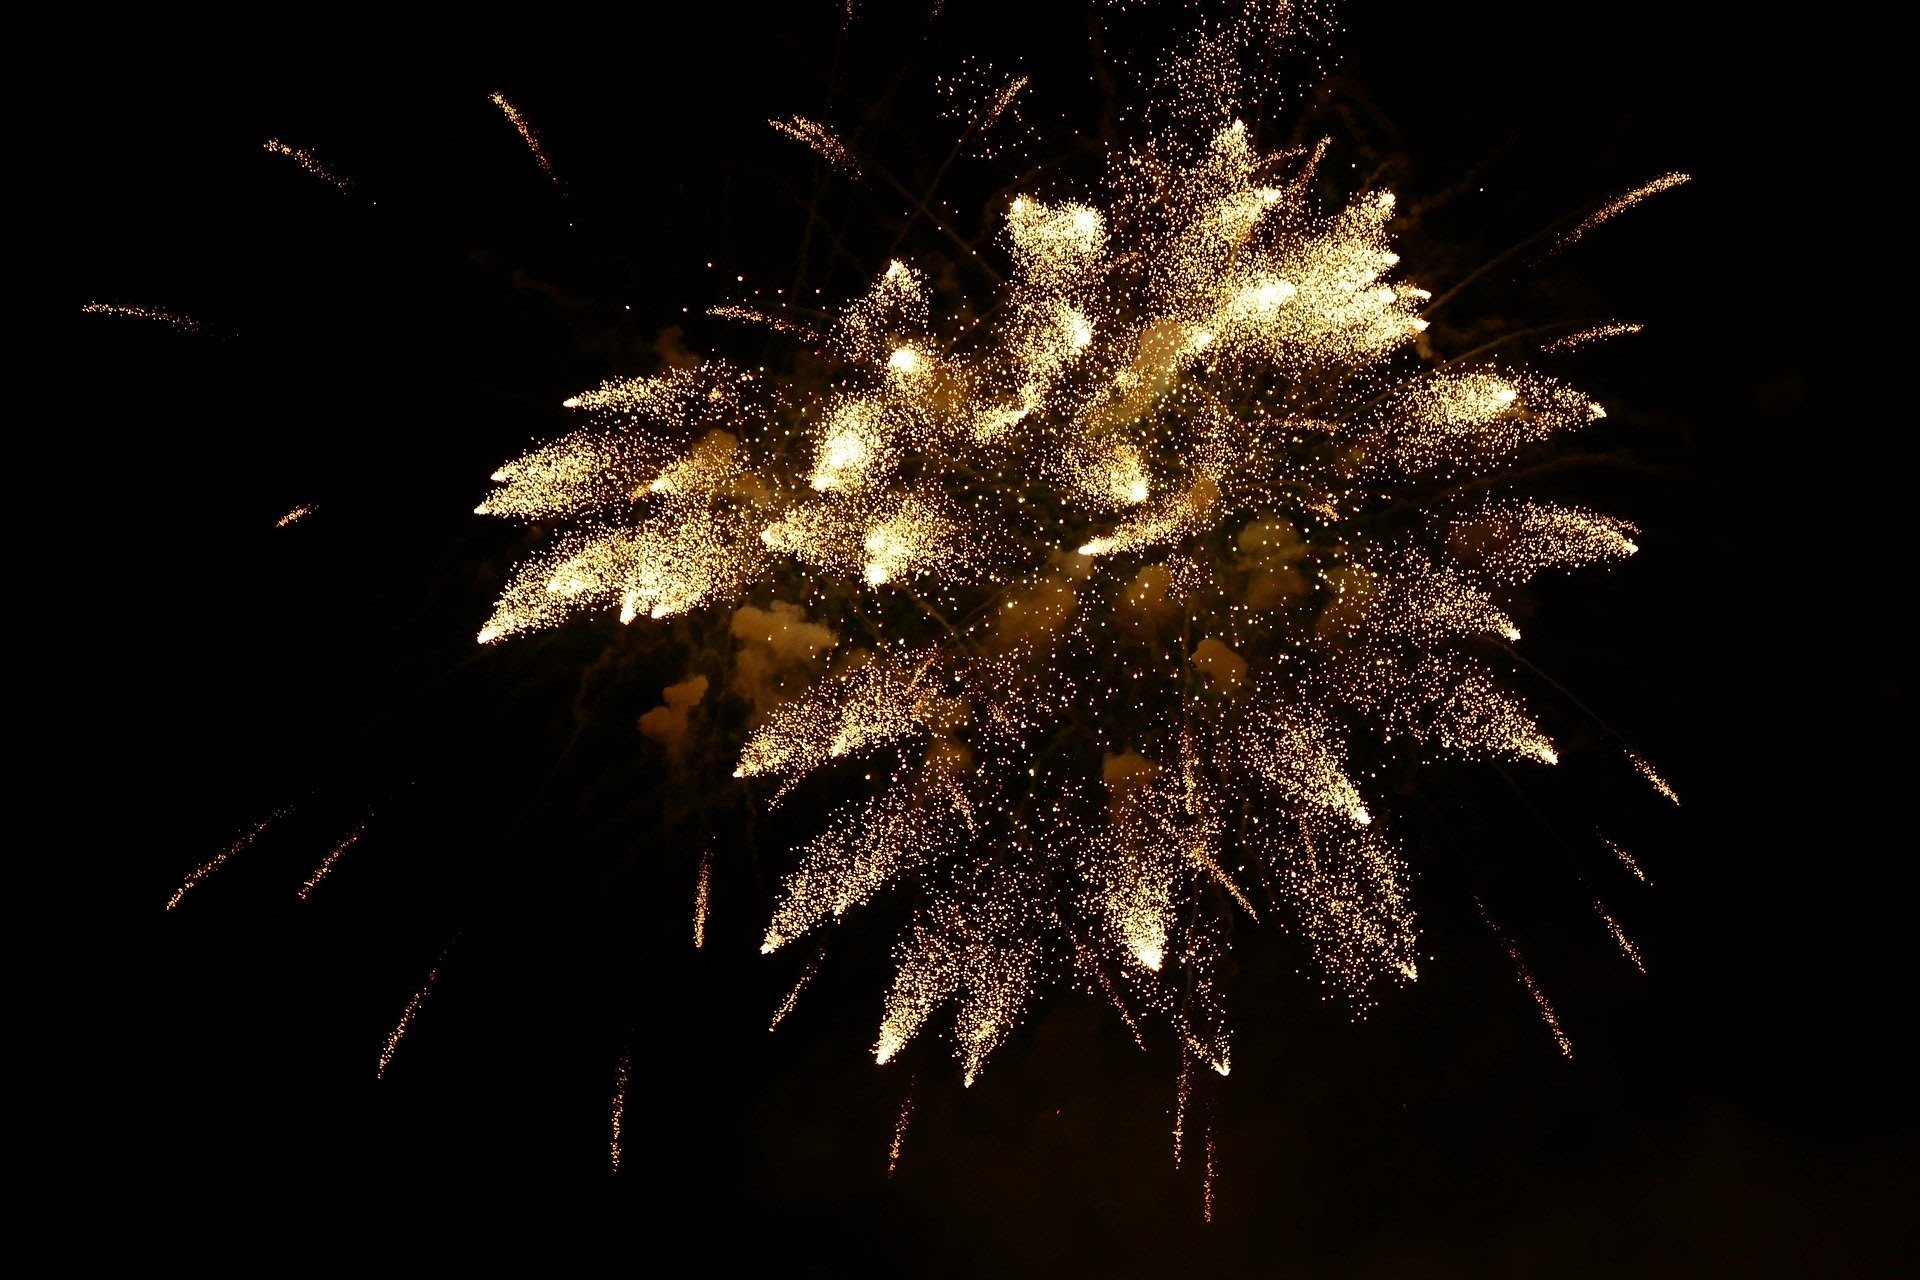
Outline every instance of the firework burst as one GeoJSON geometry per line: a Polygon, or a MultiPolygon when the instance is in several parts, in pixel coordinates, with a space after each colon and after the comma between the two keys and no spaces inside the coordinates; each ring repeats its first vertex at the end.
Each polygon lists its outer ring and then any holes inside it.
{"type": "MultiPolygon", "coordinates": [[[[811,779],[857,776],[868,791],[801,844],[762,941],[774,953],[890,891],[913,901],[871,1052],[888,1064],[940,1017],[968,1085],[1050,984],[1099,993],[1127,1020],[1168,1023],[1183,1053],[1227,1075],[1231,1044],[1220,979],[1234,916],[1277,922],[1297,936],[1325,980],[1363,1010],[1381,988],[1417,977],[1417,918],[1379,784],[1388,767],[1449,758],[1551,768],[1561,752],[1488,657],[1519,638],[1509,598],[1536,573],[1616,562],[1637,552],[1634,527],[1597,512],[1533,499],[1499,480],[1605,415],[1578,388],[1515,363],[1438,363],[1421,353],[1432,298],[1393,249],[1394,193],[1372,188],[1327,201],[1320,147],[1265,151],[1235,110],[1255,98],[1275,16],[1252,4],[1238,20],[1208,27],[1149,77],[1143,131],[1086,191],[1021,191],[999,209],[1004,274],[982,320],[951,306],[921,266],[892,259],[823,327],[750,312],[801,344],[826,380],[716,360],[601,385],[567,400],[584,425],[500,469],[479,511],[558,530],[507,586],[479,638],[493,643],[599,611],[630,621],[692,616],[720,637],[725,698],[743,710],[734,777],[764,782],[775,805],[811,779]]],[[[863,168],[841,140],[800,116],[770,122],[850,174],[863,168]]],[[[1562,247],[1636,201],[1685,179],[1675,174],[1610,202],[1564,237],[1562,247]]],[[[664,711],[681,726],[710,685],[704,674],[668,689],[664,711]]],[[[969,121],[997,119],[1026,81],[990,85],[969,121]]],[[[1517,949],[1505,944],[1563,1052],[1571,1048],[1517,949]]]]}

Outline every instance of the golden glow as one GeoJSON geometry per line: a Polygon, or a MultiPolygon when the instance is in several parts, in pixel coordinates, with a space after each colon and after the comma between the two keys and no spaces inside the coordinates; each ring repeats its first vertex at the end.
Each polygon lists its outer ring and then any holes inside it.
{"type": "MultiPolygon", "coordinates": [[[[1158,72],[1141,141],[1111,150],[1104,176],[1072,190],[1020,189],[999,211],[998,235],[968,250],[999,283],[990,301],[951,282],[970,263],[877,261],[858,295],[802,309],[775,289],[709,312],[781,330],[806,354],[770,369],[711,358],[569,396],[580,428],[501,466],[478,510],[548,531],[506,585],[479,636],[492,643],[586,614],[678,619],[732,660],[715,683],[746,715],[733,775],[773,807],[821,774],[859,793],[798,839],[760,944],[777,953],[888,894],[907,912],[871,1049],[877,1064],[898,1062],[932,1026],[971,1085],[1044,987],[1063,982],[1107,999],[1135,1035],[1150,1017],[1170,1025],[1185,1055],[1226,1076],[1232,1051],[1221,991],[1233,929],[1271,919],[1295,936],[1316,975],[1357,1011],[1420,972],[1410,867],[1391,830],[1406,769],[1432,759],[1554,766],[1561,752],[1508,679],[1521,588],[1541,572],[1618,563],[1638,552],[1638,529],[1601,513],[1514,496],[1532,464],[1605,413],[1586,393],[1520,363],[1441,359],[1422,310],[1433,301],[1393,250],[1395,197],[1376,187],[1328,201],[1327,144],[1269,153],[1235,111],[1262,87],[1249,69],[1278,37],[1254,8],[1196,36],[1158,72]]],[[[1011,128],[1024,78],[977,77],[965,129],[1011,128]]],[[[853,158],[825,125],[795,115],[768,123],[847,171],[853,158]]],[[[649,713],[648,736],[671,745],[689,734],[690,682],[649,713]]],[[[1518,974],[1565,1053],[1571,1046],[1512,944],[1518,974]]],[[[816,972],[809,963],[771,1018],[777,1027],[816,972]]],[[[1632,330],[1612,324],[1560,339],[1559,350],[1632,330]]],[[[704,941],[709,870],[701,862],[695,942],[704,941]]]]}

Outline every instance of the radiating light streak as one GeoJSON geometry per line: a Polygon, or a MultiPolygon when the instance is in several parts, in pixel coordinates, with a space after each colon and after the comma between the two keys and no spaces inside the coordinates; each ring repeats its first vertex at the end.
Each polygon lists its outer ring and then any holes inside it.
{"type": "Polygon", "coordinates": [[[1619,323],[1615,322],[1589,327],[1546,343],[1541,348],[1542,352],[1555,353],[1570,352],[1598,342],[1642,332],[1644,326],[1634,323],[1619,323]]]}
{"type": "Polygon", "coordinates": [[[1606,927],[1621,952],[1643,976],[1648,971],[1637,947],[1618,922],[1608,911],[1603,903],[1596,899],[1593,903],[1594,910],[1606,927]]]}
{"type": "Polygon", "coordinates": [[[796,1006],[801,995],[816,974],[818,961],[808,964],[778,1005],[769,1023],[768,1032],[774,1031],[796,1006]]]}
{"type": "Polygon", "coordinates": [[[1678,808],[1681,802],[1675,791],[1647,760],[1635,753],[1627,751],[1627,758],[1636,771],[1643,777],[1656,792],[1678,808]]]}
{"type": "Polygon", "coordinates": [[[630,1078],[631,1062],[630,1054],[623,1052],[618,1060],[614,1085],[609,1104],[609,1156],[610,1172],[616,1175],[620,1172],[623,1153],[623,1124],[630,1078]]]}
{"type": "Polygon", "coordinates": [[[894,1125],[890,1143],[886,1176],[891,1180],[898,1168],[914,1104],[911,1086],[901,1105],[894,1125]]]}
{"type": "Polygon", "coordinates": [[[235,855],[252,846],[273,823],[290,815],[294,811],[291,805],[274,812],[257,823],[233,842],[191,872],[169,898],[164,909],[170,911],[177,907],[189,892],[235,855]]]}
{"type": "Polygon", "coordinates": [[[371,811],[339,841],[333,846],[299,889],[297,896],[304,901],[308,899],[314,890],[331,871],[342,855],[363,836],[372,818],[371,811]]]}
{"type": "Polygon", "coordinates": [[[1610,838],[1602,836],[1602,841],[1621,863],[1642,883],[1649,883],[1647,875],[1632,854],[1620,844],[1610,838]]]}
{"type": "Polygon", "coordinates": [[[447,954],[443,952],[441,956],[428,971],[422,984],[412,995],[397,1022],[385,1039],[376,1070],[376,1079],[382,1079],[403,1039],[409,1030],[419,1011],[438,978],[439,970],[447,954]]]}
{"type": "Polygon", "coordinates": [[[531,125],[521,111],[501,93],[495,92],[488,95],[488,100],[496,106],[512,124],[542,171],[557,186],[561,185],[553,166],[531,125]]]}
{"type": "Polygon", "coordinates": [[[1210,1122],[1206,1130],[1204,1148],[1203,1201],[1203,1221],[1210,1225],[1214,1218],[1218,1169],[1217,1140],[1210,1122]]]}
{"type": "Polygon", "coordinates": [[[1572,230],[1564,234],[1558,241],[1558,248],[1568,248],[1593,229],[1624,212],[1652,196],[1687,183],[1692,178],[1688,173],[1675,172],[1658,177],[1608,201],[1579,222],[1572,230]]]}
{"type": "Polygon", "coordinates": [[[778,332],[814,339],[818,336],[812,329],[754,308],[732,304],[712,306],[706,311],[709,316],[762,326],[778,332]]]}
{"type": "Polygon", "coordinates": [[[105,315],[154,321],[187,333],[198,333],[201,328],[200,323],[191,317],[162,309],[135,305],[96,302],[85,303],[81,308],[82,314],[105,315]]]}
{"type": "Polygon", "coordinates": [[[316,510],[314,506],[307,504],[300,504],[292,508],[276,520],[274,528],[286,528],[304,519],[316,510]]]}
{"type": "Polygon", "coordinates": [[[857,175],[858,167],[851,153],[832,131],[820,123],[796,114],[785,118],[770,118],[767,122],[770,127],[783,135],[801,143],[817,153],[834,168],[850,175],[857,175]]]}
{"type": "Polygon", "coordinates": [[[1483,921],[1499,941],[1506,952],[1518,978],[1534,1003],[1563,1057],[1572,1061],[1573,1051],[1571,1041],[1564,1031],[1555,1010],[1540,987],[1516,942],[1496,924],[1476,898],[1476,903],[1483,921]]]}
{"type": "Polygon", "coordinates": [[[289,159],[311,175],[332,186],[342,193],[349,191],[351,183],[331,170],[311,152],[288,144],[276,138],[270,138],[263,143],[263,150],[289,159]]]}
{"type": "Polygon", "coordinates": [[[710,882],[712,854],[709,848],[702,853],[698,866],[692,929],[693,942],[696,949],[703,948],[709,909],[710,882]]]}
{"type": "Polygon", "coordinates": [[[978,128],[984,130],[991,127],[1011,105],[1015,98],[1029,83],[1030,77],[1026,75],[1019,75],[1010,80],[996,95],[986,111],[979,121],[978,128]]]}

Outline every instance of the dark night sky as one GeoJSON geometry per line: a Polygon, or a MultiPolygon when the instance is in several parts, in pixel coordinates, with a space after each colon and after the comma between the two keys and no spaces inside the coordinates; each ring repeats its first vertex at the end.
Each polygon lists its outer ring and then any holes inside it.
{"type": "MultiPolygon", "coordinates": [[[[629,726],[671,669],[589,625],[505,654],[470,645],[513,535],[467,515],[496,462],[562,425],[558,400],[606,375],[648,368],[657,331],[720,298],[719,271],[789,274],[809,159],[765,130],[768,115],[819,110],[839,6],[718,2],[659,15],[410,16],[292,5],[245,21],[80,7],[35,43],[47,60],[22,167],[44,337],[20,376],[55,389],[15,481],[43,505],[15,539],[33,755],[16,808],[34,815],[15,860],[53,876],[16,967],[18,1102],[35,1189],[14,1239],[45,1260],[203,1258],[363,1267],[395,1259],[598,1259],[673,1272],[750,1263],[803,1273],[1619,1276],[1893,1275],[1914,1182],[1908,990],[1910,644],[1874,625],[1905,593],[1895,461],[1910,421],[1874,368],[1899,356],[1868,321],[1885,216],[1844,140],[1878,122],[1891,38],[1827,10],[1820,31],[1734,5],[1350,6],[1335,90],[1413,198],[1489,163],[1431,234],[1484,255],[1585,202],[1678,167],[1697,180],[1601,233],[1545,285],[1492,285],[1488,305],[1644,320],[1647,333],[1578,367],[1644,463],[1590,491],[1646,527],[1645,553],[1624,569],[1540,593],[1528,651],[1645,747],[1688,799],[1678,816],[1603,796],[1653,872],[1653,890],[1617,896],[1653,967],[1637,980],[1547,876],[1505,875],[1504,913],[1532,948],[1580,1051],[1563,1064],[1448,876],[1434,872],[1429,976],[1354,1026],[1297,980],[1281,946],[1249,944],[1236,993],[1236,1072],[1219,1095],[1219,1216],[1203,1228],[1198,1179],[1169,1167],[1170,1070],[1082,999],[1055,998],[964,1095],[938,1053],[921,1058],[905,1166],[885,1180],[885,1144],[906,1078],[865,1059],[883,980],[885,928],[858,925],[779,1037],[763,1027],[794,969],[754,955],[771,868],[720,849],[708,949],[685,945],[694,848],[636,836],[662,778],[629,726]],[[159,907],[186,871],[250,820],[292,800],[301,814],[166,915],[159,907]],[[605,1109],[614,1057],[635,1026],[628,1175],[605,1176],[605,1109]],[[384,1083],[371,1079],[378,1044],[427,966],[457,934],[444,977],[384,1083]],[[382,816],[312,905],[291,890],[368,803],[382,816]],[[569,190],[561,199],[485,100],[497,88],[529,113],[569,190]],[[199,317],[203,335],[77,314],[92,298],[167,306],[199,317]],[[310,148],[359,183],[346,198],[257,148],[271,134],[310,148]],[[319,512],[286,532],[271,522],[298,501],[319,512]]],[[[1086,70],[1079,5],[1036,3],[1018,31],[972,0],[950,0],[936,33],[1012,50],[1064,105],[1086,70]]],[[[928,51],[906,29],[863,18],[843,52],[844,100],[866,102],[898,72],[901,118],[921,108],[928,51]]],[[[1532,832],[1510,802],[1460,837],[1500,861],[1532,832]]],[[[1592,798],[1541,801],[1569,823],[1592,798]]],[[[736,342],[692,320],[690,344],[736,342]]]]}

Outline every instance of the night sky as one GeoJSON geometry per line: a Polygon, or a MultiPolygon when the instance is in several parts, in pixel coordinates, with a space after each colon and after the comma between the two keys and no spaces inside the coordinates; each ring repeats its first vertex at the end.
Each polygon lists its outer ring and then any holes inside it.
{"type": "MultiPolygon", "coordinates": [[[[1439,775],[1448,836],[1415,863],[1431,964],[1360,1024],[1299,977],[1285,939],[1240,937],[1234,1075],[1212,1091],[1220,1164],[1216,1221],[1202,1225],[1200,1178],[1170,1163],[1171,1057],[1137,1052],[1111,1012],[1078,995],[1050,998],[967,1092],[939,1047],[884,1072],[869,1061],[893,921],[883,910],[844,929],[812,990],[775,1037],[765,1023],[805,956],[755,954],[792,831],[661,828],[673,785],[633,722],[685,668],[669,647],[599,621],[481,652],[472,641],[520,535],[469,513],[498,462],[565,428],[560,399],[611,375],[650,371],[673,344],[752,357],[758,340],[700,316],[739,276],[789,283],[817,162],[764,126],[772,114],[861,115],[899,169],[923,182],[950,139],[925,86],[958,47],[1023,57],[1040,117],[1089,101],[1083,6],[950,0],[928,39],[921,5],[868,5],[843,39],[837,3],[714,3],[671,10],[413,17],[295,5],[240,19],[79,7],[33,42],[43,89],[15,121],[33,287],[13,483],[34,505],[13,535],[24,826],[10,857],[35,882],[14,973],[17,1161],[31,1183],[9,1248],[49,1272],[99,1259],[357,1267],[488,1260],[676,1275],[751,1265],[817,1275],[1860,1276],[1897,1273],[1914,1189],[1910,984],[1912,663],[1903,536],[1914,497],[1899,461],[1912,420],[1885,384],[1905,356],[1871,301],[1900,213],[1850,143],[1881,123],[1891,37],[1824,12],[1820,30],[1736,5],[1349,5],[1314,112],[1409,201],[1466,185],[1401,243],[1411,271],[1444,283],[1555,218],[1674,168],[1696,181],[1609,225],[1537,279],[1500,273],[1459,316],[1635,319],[1647,332],[1571,367],[1612,415],[1593,449],[1616,459],[1554,484],[1641,524],[1643,553],[1621,568],[1544,585],[1530,596],[1524,651],[1653,758],[1687,802],[1677,813],[1613,779],[1552,780],[1525,807],[1494,778],[1439,775]],[[1596,926],[1546,827],[1587,834],[1599,819],[1642,857],[1652,888],[1607,883],[1652,972],[1636,976],[1596,926]],[[1563,1062],[1471,905],[1481,892],[1527,948],[1577,1047],[1563,1062]],[[181,877],[247,826],[288,803],[296,814],[165,913],[181,877]],[[623,1046],[633,1058],[625,1173],[606,1173],[607,1096],[623,1046]],[[442,975],[383,1082],[373,1068],[388,1028],[443,951],[442,975]],[[501,90],[528,114],[565,184],[550,184],[485,95],[501,90]],[[270,135],[310,149],[356,184],[346,197],[259,148],[270,135]],[[293,891],[370,807],[369,831],[307,904],[293,891]],[[201,333],[79,312],[94,299],[194,315],[201,333]],[[695,866],[713,847],[713,914],[704,951],[689,944],[695,866]],[[888,1137],[910,1078],[915,1110],[898,1176],[885,1177],[888,1137]]],[[[808,281],[844,298],[891,246],[900,202],[881,192],[847,199],[849,258],[815,252],[808,281]]],[[[942,191],[970,219],[1000,179],[957,172],[942,191]]],[[[1541,699],[1550,733],[1579,734],[1571,708],[1541,699]]]]}

